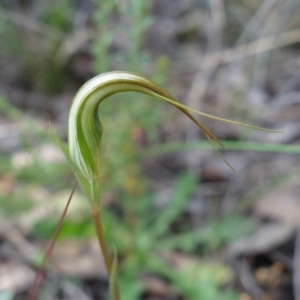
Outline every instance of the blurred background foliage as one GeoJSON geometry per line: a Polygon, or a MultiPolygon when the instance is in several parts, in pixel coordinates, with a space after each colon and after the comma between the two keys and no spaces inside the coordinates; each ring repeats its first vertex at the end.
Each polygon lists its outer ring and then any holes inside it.
{"type": "MultiPolygon", "coordinates": [[[[240,177],[236,177],[208,147],[201,134],[172,108],[148,97],[129,93],[113,96],[101,105],[100,114],[104,129],[103,142],[103,214],[105,230],[109,244],[117,247],[120,264],[120,282],[123,300],[146,299],[186,299],[190,300],[241,299],[294,299],[281,297],[282,285],[265,285],[258,281],[258,292],[239,279],[239,260],[228,261],[227,249],[239,240],[253,234],[269,219],[277,219],[270,213],[262,217],[253,213],[253,203],[261,196],[287,181],[299,177],[299,171],[295,162],[300,151],[289,144],[299,144],[299,77],[300,5],[297,0],[278,1],[274,0],[211,0],[207,1],[185,0],[180,1],[98,0],[65,1],[1,0],[0,5],[0,151],[0,220],[5,229],[11,219],[21,228],[20,234],[36,251],[24,256],[32,271],[45,243],[51,238],[74,180],[71,170],[55,145],[49,129],[49,119],[56,133],[66,141],[66,120],[72,98],[81,85],[94,75],[113,70],[124,70],[142,74],[165,88],[186,105],[219,116],[288,131],[284,136],[268,135],[205,120],[208,127],[235,151],[228,151],[225,155],[240,172],[240,177]],[[256,154],[240,151],[250,149],[248,142],[256,154]],[[278,298],[271,298],[275,290],[278,298]]],[[[55,299],[60,292],[60,299],[70,299],[66,288],[57,278],[67,281],[77,293],[72,299],[105,299],[105,287],[102,274],[92,268],[85,276],[76,271],[52,274],[46,281],[40,299],[55,299]]],[[[86,202],[78,189],[62,229],[57,247],[58,254],[67,241],[75,241],[74,248],[93,239],[94,233],[86,202]]],[[[20,286],[12,283],[0,295],[0,299],[23,299],[31,280],[20,286]]],[[[0,254],[7,242],[18,248],[11,239],[10,231],[1,230],[0,254]]],[[[256,268],[253,257],[248,263],[251,270],[256,268]]],[[[292,280],[290,276],[287,285],[292,295],[292,280]]],[[[248,253],[237,252],[247,258],[248,253]]]]}

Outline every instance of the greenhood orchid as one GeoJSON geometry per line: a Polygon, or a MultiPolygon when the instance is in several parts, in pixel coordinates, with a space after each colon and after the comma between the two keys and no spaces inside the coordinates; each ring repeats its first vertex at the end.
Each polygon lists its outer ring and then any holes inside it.
{"type": "Polygon", "coordinates": [[[225,159],[219,151],[217,145],[225,149],[223,144],[191,114],[191,112],[220,121],[265,131],[274,131],[213,116],[203,113],[188,107],[180,103],[161,87],[149,80],[139,75],[121,71],[115,71],[106,73],[96,76],[83,85],[75,96],[72,104],[70,110],[68,122],[68,147],[64,146],[56,137],[56,139],[72,166],[77,179],[88,198],[91,206],[91,213],[96,231],[98,240],[104,259],[108,273],[110,277],[111,297],[114,300],[120,299],[117,283],[117,267],[116,254],[112,265],[104,236],[102,226],[100,210],[101,180],[101,148],[102,128],[99,116],[99,108],[102,101],[113,94],[132,91],[145,94],[166,102],[176,107],[197,125],[227,165],[234,171],[235,171],[225,159]]]}
{"type": "Polygon", "coordinates": [[[272,131],[254,126],[241,123],[216,117],[200,112],[185,106],[176,101],[169,93],[151,81],[139,75],[121,71],[115,71],[101,74],[93,78],[84,85],[81,88],[76,95],[71,106],[68,123],[68,137],[69,145],[67,154],[81,186],[88,196],[91,202],[99,201],[100,196],[101,148],[102,128],[98,109],[102,101],[113,94],[131,91],[143,93],[169,103],[176,107],[192,120],[203,132],[212,145],[225,162],[233,169],[221,154],[217,148],[216,143],[224,149],[224,145],[190,113],[190,111],[203,116],[212,118],[221,121],[261,130],[272,131]]]}

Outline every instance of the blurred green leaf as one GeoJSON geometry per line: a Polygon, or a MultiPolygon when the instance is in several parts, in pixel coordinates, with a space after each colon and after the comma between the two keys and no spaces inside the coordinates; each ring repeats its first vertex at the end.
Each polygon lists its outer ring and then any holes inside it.
{"type": "Polygon", "coordinates": [[[172,195],[170,200],[166,208],[156,214],[156,217],[152,225],[149,229],[155,236],[163,235],[168,229],[172,222],[174,222],[182,213],[186,204],[188,198],[195,188],[197,184],[196,178],[190,173],[182,173],[176,180],[172,188],[172,195]]]}
{"type": "Polygon", "coordinates": [[[6,116],[11,120],[14,121],[18,121],[20,118],[22,114],[20,110],[11,105],[6,97],[0,95],[0,113],[4,114],[6,116]]]}

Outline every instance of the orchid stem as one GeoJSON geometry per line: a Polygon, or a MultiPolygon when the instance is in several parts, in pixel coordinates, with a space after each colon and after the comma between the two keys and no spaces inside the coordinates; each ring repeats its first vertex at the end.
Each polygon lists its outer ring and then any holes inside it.
{"type": "Polygon", "coordinates": [[[112,266],[111,259],[109,254],[107,245],[105,240],[101,219],[100,208],[98,207],[93,207],[91,213],[92,217],[97,236],[98,241],[104,260],[108,276],[109,277],[111,273],[112,266]]]}
{"type": "Polygon", "coordinates": [[[111,259],[109,254],[107,245],[105,239],[102,224],[101,218],[100,207],[98,206],[94,206],[91,211],[92,218],[94,223],[94,226],[96,231],[97,237],[101,252],[103,256],[109,280],[109,284],[112,285],[112,291],[110,300],[120,300],[120,295],[118,286],[117,284],[111,284],[114,282],[114,268],[113,270],[111,259]]]}

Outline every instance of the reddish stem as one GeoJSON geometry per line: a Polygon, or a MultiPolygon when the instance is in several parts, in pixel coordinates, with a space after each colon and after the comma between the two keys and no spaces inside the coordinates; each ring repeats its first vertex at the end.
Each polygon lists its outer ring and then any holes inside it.
{"type": "Polygon", "coordinates": [[[77,186],[77,183],[76,183],[70,195],[68,200],[55,231],[55,232],[49,245],[48,246],[44,256],[43,261],[36,276],[33,284],[26,298],[26,300],[34,300],[36,299],[45,275],[47,265],[49,261],[53,251],[58,235],[65,217],[72,198],[74,193],[77,186]]]}

